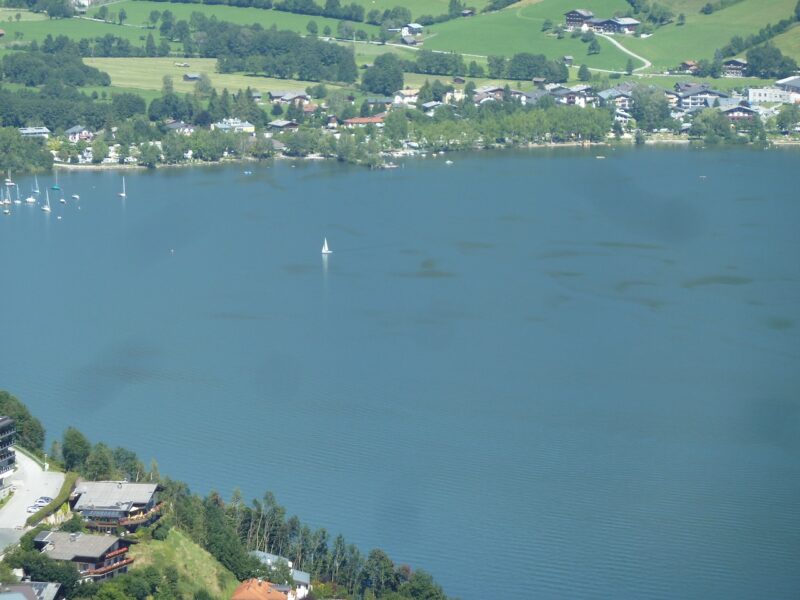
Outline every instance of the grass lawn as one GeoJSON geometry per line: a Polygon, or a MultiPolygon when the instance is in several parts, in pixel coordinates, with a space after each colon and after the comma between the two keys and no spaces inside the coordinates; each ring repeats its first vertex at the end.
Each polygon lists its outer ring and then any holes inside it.
{"type": "Polygon", "coordinates": [[[20,41],[24,43],[33,40],[40,42],[49,34],[55,37],[59,35],[66,35],[75,40],[100,37],[110,33],[116,36],[130,40],[133,45],[143,47],[148,32],[142,29],[130,27],[125,27],[82,19],[34,19],[3,23],[2,27],[7,32],[0,42],[0,45],[13,43],[15,39],[15,32],[21,32],[23,36],[20,41]]]}
{"type": "Polygon", "coordinates": [[[3,28],[5,29],[5,23],[16,22],[15,15],[20,13],[20,21],[33,21],[46,20],[47,16],[41,13],[36,13],[25,10],[13,8],[0,8],[0,21],[2,21],[3,28]]]}
{"type": "Polygon", "coordinates": [[[800,25],[796,24],[794,26],[784,33],[772,39],[773,42],[784,54],[793,58],[800,63],[800,25]]]}
{"type": "Polygon", "coordinates": [[[660,71],[690,59],[712,58],[715,50],[727,44],[734,35],[746,36],[754,33],[769,23],[775,23],[793,13],[797,0],[745,0],[709,15],[700,14],[697,10],[685,11],[686,23],[683,27],[672,24],[657,29],[654,35],[646,39],[626,38],[620,41],[630,50],[651,60],[655,69],[660,71]]]}
{"type": "MultiPolygon", "coordinates": [[[[321,17],[253,8],[242,8],[222,5],[190,4],[125,0],[108,5],[108,11],[117,13],[124,7],[128,18],[127,23],[138,25],[147,24],[150,12],[156,10],[160,12],[170,10],[177,20],[189,19],[192,12],[200,12],[209,18],[215,16],[219,20],[242,25],[260,24],[266,28],[276,25],[280,30],[289,30],[304,34],[308,33],[305,26],[312,20],[317,23],[320,35],[326,25],[330,26],[335,35],[337,28],[338,20],[321,17]]],[[[371,35],[378,33],[378,27],[362,23],[355,23],[356,29],[362,29],[371,35]]],[[[95,16],[99,8],[93,8],[88,11],[88,16],[95,16]]]]}
{"type": "Polygon", "coordinates": [[[183,533],[172,528],[165,542],[154,540],[133,545],[130,550],[130,556],[136,559],[132,569],[153,565],[160,568],[175,567],[181,579],[181,593],[183,597],[193,597],[194,593],[202,590],[209,592],[214,598],[230,598],[238,585],[236,577],[206,551],[192,541],[183,533]]]}
{"type": "Polygon", "coordinates": [[[627,78],[633,81],[647,85],[653,85],[665,88],[672,88],[675,83],[687,81],[697,83],[707,83],[713,88],[722,91],[727,91],[735,89],[742,90],[749,87],[763,87],[771,84],[773,80],[764,80],[756,78],[732,78],[722,77],[717,79],[707,78],[697,78],[686,75],[675,75],[665,76],[644,74],[644,75],[627,78]]]}
{"type": "Polygon", "coordinates": [[[354,48],[355,52],[355,59],[358,66],[366,64],[371,65],[376,57],[382,54],[389,53],[397,54],[400,58],[408,60],[414,59],[416,51],[394,45],[383,45],[363,43],[335,42],[350,48],[354,48]]]}
{"type": "MultiPolygon", "coordinates": [[[[358,4],[363,5],[366,13],[374,9],[378,9],[382,12],[387,9],[391,9],[397,6],[402,6],[410,10],[415,20],[424,15],[437,16],[448,12],[449,0],[406,0],[402,1],[394,0],[347,0],[344,4],[349,4],[353,1],[358,4]]],[[[488,4],[488,0],[471,0],[465,3],[471,7],[475,8],[479,11],[488,4]]],[[[324,4],[322,1],[317,4],[324,4]]]]}
{"type": "MultiPolygon", "coordinates": [[[[297,90],[304,90],[315,82],[276,79],[239,73],[221,74],[216,72],[216,59],[134,58],[85,58],[85,63],[108,73],[115,88],[131,91],[141,90],[155,92],[156,97],[161,89],[164,75],[172,75],[175,92],[181,93],[194,91],[195,82],[183,82],[183,74],[187,72],[208,74],[218,92],[225,88],[232,92],[249,87],[262,92],[282,90],[292,91],[297,90]],[[188,69],[174,66],[175,61],[186,61],[191,65],[188,69]]],[[[331,89],[339,86],[325,84],[331,89]]],[[[108,88],[96,88],[100,90],[108,88]]]]}

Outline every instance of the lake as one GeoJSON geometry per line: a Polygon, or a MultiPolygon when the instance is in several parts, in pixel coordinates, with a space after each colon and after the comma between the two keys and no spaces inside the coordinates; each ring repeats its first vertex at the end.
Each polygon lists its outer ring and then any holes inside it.
{"type": "Polygon", "coordinates": [[[292,514],[358,544],[364,552],[379,545],[398,562],[430,570],[451,595],[478,600],[488,588],[519,598],[795,598],[800,585],[800,214],[796,150],[605,149],[466,154],[406,161],[397,170],[377,172],[333,163],[290,162],[126,173],[128,199],[117,198],[122,178],[115,172],[60,173],[64,194],[80,193],[81,201],[54,202],[52,215],[22,204],[0,219],[2,286],[0,385],[20,397],[44,423],[51,440],[73,423],[94,440],[128,447],[199,492],[241,490],[248,499],[272,490],[292,514]],[[326,236],[334,253],[324,261],[319,250],[326,236]]]}

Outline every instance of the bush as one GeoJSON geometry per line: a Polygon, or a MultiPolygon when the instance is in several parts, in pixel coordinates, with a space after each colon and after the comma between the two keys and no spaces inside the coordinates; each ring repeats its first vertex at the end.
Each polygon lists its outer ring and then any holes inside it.
{"type": "Polygon", "coordinates": [[[67,502],[74,488],[79,475],[73,472],[68,472],[65,477],[64,483],[58,494],[53,501],[35,513],[28,517],[25,525],[31,527],[35,526],[43,520],[56,512],[63,504],[67,502]]]}

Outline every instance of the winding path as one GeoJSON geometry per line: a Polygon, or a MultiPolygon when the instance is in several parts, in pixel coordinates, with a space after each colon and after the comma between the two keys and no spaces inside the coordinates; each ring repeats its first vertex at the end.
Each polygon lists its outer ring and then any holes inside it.
{"type": "Polygon", "coordinates": [[[597,35],[609,41],[620,50],[626,54],[644,63],[643,65],[635,69],[634,68],[634,72],[650,68],[653,65],[650,61],[643,57],[634,53],[626,48],[615,39],[608,35],[599,33],[595,35],[597,35]]]}

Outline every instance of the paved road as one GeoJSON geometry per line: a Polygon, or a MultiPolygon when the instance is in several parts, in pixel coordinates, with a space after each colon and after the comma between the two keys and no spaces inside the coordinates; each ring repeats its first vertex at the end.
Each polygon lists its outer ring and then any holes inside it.
{"type": "Polygon", "coordinates": [[[35,500],[41,496],[55,497],[60,490],[64,480],[64,474],[56,472],[45,472],[36,462],[20,452],[16,452],[17,470],[7,479],[7,483],[16,487],[14,494],[7,504],[0,509],[0,549],[16,542],[22,536],[25,522],[29,515],[26,510],[35,500]]]}

